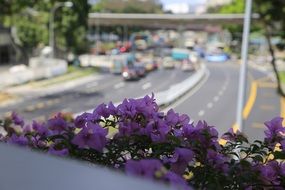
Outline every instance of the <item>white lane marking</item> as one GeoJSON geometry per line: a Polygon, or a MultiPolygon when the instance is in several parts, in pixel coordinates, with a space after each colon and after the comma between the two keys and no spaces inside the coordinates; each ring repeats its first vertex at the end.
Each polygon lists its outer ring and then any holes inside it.
{"type": "Polygon", "coordinates": [[[208,69],[207,69],[205,73],[205,77],[192,89],[185,95],[183,96],[171,105],[168,106],[164,109],[161,111],[167,111],[172,108],[174,108],[180,105],[188,99],[194,94],[205,84],[208,79],[210,75],[210,73],[208,69]]]}
{"type": "Polygon", "coordinates": [[[98,86],[98,82],[93,82],[95,83],[90,83],[86,85],[86,88],[90,88],[98,86]]]}
{"type": "Polygon", "coordinates": [[[223,95],[223,91],[221,91],[223,90],[219,91],[219,93],[218,93],[220,96],[223,95]]]}
{"type": "Polygon", "coordinates": [[[205,111],[204,110],[200,110],[198,113],[198,117],[199,115],[200,117],[204,115],[205,113],[205,111]]]}
{"type": "Polygon", "coordinates": [[[145,90],[151,87],[153,85],[149,82],[147,83],[145,83],[142,87],[143,90],[145,90]]]}
{"type": "Polygon", "coordinates": [[[213,107],[213,103],[211,102],[210,101],[207,105],[207,106],[209,109],[213,107]]]}
{"type": "Polygon", "coordinates": [[[220,99],[218,98],[220,97],[216,96],[212,99],[216,102],[220,99]]]}
{"type": "Polygon", "coordinates": [[[115,85],[114,86],[115,89],[117,89],[121,88],[125,86],[125,83],[123,82],[119,82],[121,83],[118,83],[115,85]]]}

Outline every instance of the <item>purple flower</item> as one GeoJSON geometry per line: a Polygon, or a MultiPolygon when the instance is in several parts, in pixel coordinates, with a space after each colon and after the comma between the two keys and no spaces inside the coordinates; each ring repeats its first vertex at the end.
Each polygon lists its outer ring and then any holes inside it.
{"type": "Polygon", "coordinates": [[[171,164],[171,170],[176,173],[182,175],[184,173],[187,166],[189,162],[193,160],[194,154],[194,152],[192,150],[184,148],[176,148],[174,152],[174,153],[173,157],[169,159],[169,161],[171,164]]]}
{"type": "Polygon", "coordinates": [[[280,163],[280,168],[279,172],[281,176],[285,177],[285,163],[283,162],[280,163]]]}
{"type": "Polygon", "coordinates": [[[155,173],[160,170],[161,170],[163,166],[161,162],[159,160],[155,159],[146,159],[144,160],[136,161],[132,160],[128,160],[126,163],[125,168],[127,174],[135,175],[140,176],[146,177],[151,179],[155,177],[155,173]]]}
{"type": "Polygon", "coordinates": [[[238,130],[235,132],[234,132],[233,128],[231,128],[224,134],[223,134],[221,138],[225,140],[232,141],[236,141],[240,138],[238,137],[244,136],[242,137],[246,138],[244,134],[238,130]]]}
{"type": "Polygon", "coordinates": [[[94,114],[88,113],[86,112],[76,117],[74,123],[77,128],[81,128],[85,127],[87,122],[91,121],[95,121],[99,119],[99,116],[97,116],[94,114]]]}
{"type": "Polygon", "coordinates": [[[203,135],[206,136],[211,139],[217,140],[218,138],[218,133],[216,129],[212,126],[210,126],[204,121],[205,122],[199,121],[196,126],[197,130],[200,130],[203,135]]]}
{"type": "Polygon", "coordinates": [[[93,112],[93,114],[98,115],[100,117],[108,118],[110,115],[110,113],[108,109],[107,108],[106,104],[102,103],[104,104],[101,104],[98,106],[96,108],[93,112]]]}
{"type": "Polygon", "coordinates": [[[68,149],[65,148],[60,150],[56,150],[53,146],[51,146],[48,151],[48,153],[53,155],[60,156],[67,156],[69,153],[68,149]]]}
{"type": "Polygon", "coordinates": [[[32,135],[31,140],[33,147],[40,148],[44,148],[48,146],[48,144],[45,140],[41,139],[44,138],[40,135],[36,135],[38,136],[33,136],[32,135]]]}
{"type": "Polygon", "coordinates": [[[185,114],[183,114],[179,116],[179,121],[182,125],[186,125],[189,124],[190,120],[189,116],[185,114]]]}
{"type": "Polygon", "coordinates": [[[119,135],[122,136],[129,136],[135,134],[141,135],[140,134],[142,133],[140,133],[143,128],[141,127],[139,123],[131,121],[127,121],[129,122],[120,122],[119,125],[119,135]]]}
{"type": "Polygon", "coordinates": [[[145,130],[146,134],[151,137],[152,141],[157,142],[164,142],[166,139],[166,135],[170,132],[171,128],[170,126],[166,124],[163,120],[159,119],[159,120],[148,123],[145,130]]]}
{"type": "Polygon", "coordinates": [[[183,126],[182,131],[183,131],[183,135],[185,138],[192,139],[196,137],[197,135],[196,131],[197,133],[197,131],[193,124],[192,122],[192,124],[188,124],[183,126]]]}
{"type": "Polygon", "coordinates": [[[284,139],[285,127],[282,126],[283,118],[279,117],[277,117],[269,121],[268,121],[264,123],[268,129],[268,130],[265,131],[265,136],[266,136],[265,140],[271,143],[274,143],[280,141],[280,139],[284,139]]]}
{"type": "Polygon", "coordinates": [[[136,114],[137,113],[136,109],[135,105],[136,106],[133,102],[132,104],[131,98],[130,100],[124,99],[122,103],[119,105],[118,106],[119,113],[120,115],[125,117],[129,117],[133,118],[136,114]]]}
{"type": "Polygon", "coordinates": [[[228,164],[226,163],[228,160],[224,155],[217,152],[211,149],[210,148],[207,152],[207,160],[206,160],[210,165],[211,166],[217,170],[221,171],[225,173],[227,172],[229,168],[228,169],[228,164]]]}
{"type": "Polygon", "coordinates": [[[37,132],[41,137],[46,137],[52,134],[44,123],[39,123],[35,121],[33,121],[32,126],[33,130],[37,132]]]}
{"type": "Polygon", "coordinates": [[[138,114],[140,114],[147,118],[150,118],[157,114],[158,108],[157,104],[154,101],[154,97],[145,96],[144,98],[136,99],[126,99],[117,107],[118,109],[118,115],[122,116],[124,118],[133,118],[138,114]]]}
{"type": "Polygon", "coordinates": [[[179,114],[174,112],[173,109],[170,109],[167,113],[167,114],[165,118],[167,124],[170,125],[176,125],[179,121],[180,117],[179,119],[179,114]]]}
{"type": "Polygon", "coordinates": [[[276,182],[277,178],[277,174],[276,171],[272,166],[268,164],[269,165],[263,165],[260,167],[260,171],[262,176],[265,180],[266,181],[270,181],[272,183],[276,184],[276,183],[278,184],[277,180],[276,182]]]}
{"type": "Polygon", "coordinates": [[[16,112],[13,111],[11,115],[11,118],[14,124],[17,125],[21,126],[22,128],[24,126],[24,122],[23,118],[19,116],[16,112]]]}
{"type": "Polygon", "coordinates": [[[77,134],[75,136],[72,141],[73,144],[78,145],[79,148],[92,148],[96,150],[101,152],[106,144],[107,139],[106,138],[107,133],[108,135],[108,130],[101,127],[100,125],[89,122],[88,122],[86,127],[83,127],[81,131],[77,134]]]}
{"type": "Polygon", "coordinates": [[[53,118],[48,120],[47,125],[48,129],[50,129],[55,134],[61,134],[61,133],[66,131],[68,128],[69,127],[67,122],[59,115],[58,115],[53,118]]]}
{"type": "Polygon", "coordinates": [[[109,113],[112,115],[117,115],[118,111],[117,107],[111,102],[109,102],[108,107],[109,113]]]}
{"type": "Polygon", "coordinates": [[[28,139],[24,136],[23,135],[17,136],[16,134],[12,134],[12,136],[8,139],[8,143],[13,144],[19,145],[20,146],[24,146],[28,145],[28,139]]]}
{"type": "Polygon", "coordinates": [[[171,173],[170,171],[165,174],[164,179],[170,183],[173,187],[179,187],[184,190],[190,190],[193,189],[189,187],[185,180],[181,175],[177,175],[176,173],[172,172],[171,173]]]}
{"type": "Polygon", "coordinates": [[[183,127],[183,136],[188,139],[188,141],[199,143],[199,146],[201,146],[201,148],[216,147],[214,148],[218,150],[222,148],[221,147],[218,142],[218,133],[216,129],[212,126],[207,126],[209,125],[205,122],[199,121],[196,125],[196,127],[193,126],[193,124],[188,124],[184,126],[183,127]]]}
{"type": "Polygon", "coordinates": [[[281,140],[280,143],[282,147],[282,151],[285,152],[285,139],[283,140],[281,140]]]}
{"type": "Polygon", "coordinates": [[[26,135],[26,133],[31,133],[33,130],[31,125],[26,125],[23,130],[23,131],[26,135]]]}
{"type": "Polygon", "coordinates": [[[102,117],[107,118],[111,115],[117,115],[118,111],[118,110],[111,101],[110,103],[109,101],[108,107],[107,105],[103,103],[96,107],[96,108],[93,112],[94,118],[94,116],[98,118],[96,120],[101,118],[102,117]]]}

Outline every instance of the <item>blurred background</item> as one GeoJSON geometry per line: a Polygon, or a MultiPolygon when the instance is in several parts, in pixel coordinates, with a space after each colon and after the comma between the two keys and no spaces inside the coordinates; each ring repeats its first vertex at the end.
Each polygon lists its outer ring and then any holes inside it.
{"type": "MultiPolygon", "coordinates": [[[[29,121],[36,120],[45,120],[60,112],[71,114],[77,114],[94,109],[98,104],[111,102],[118,103],[127,98],[138,98],[153,93],[161,109],[166,111],[172,108],[177,112],[188,114],[193,121],[204,120],[218,128],[219,132],[225,132],[236,123],[239,77],[245,4],[244,0],[72,0],[68,1],[54,0],[0,0],[0,117],[4,117],[15,111],[29,121]]],[[[276,116],[285,116],[284,83],[285,85],[284,42],[285,15],[283,9],[285,1],[253,0],[248,55],[245,91],[243,109],[244,133],[251,138],[263,138],[264,122],[276,116]]]]}

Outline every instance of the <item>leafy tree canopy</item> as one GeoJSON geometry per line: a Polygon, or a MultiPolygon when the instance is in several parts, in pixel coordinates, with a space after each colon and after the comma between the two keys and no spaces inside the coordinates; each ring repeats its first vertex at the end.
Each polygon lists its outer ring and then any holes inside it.
{"type": "MultiPolygon", "coordinates": [[[[16,28],[18,37],[21,43],[20,45],[30,53],[34,49],[41,44],[44,45],[48,45],[50,11],[55,4],[59,2],[66,2],[63,0],[0,0],[0,21],[4,26],[16,28]]],[[[79,52],[84,50],[86,45],[85,36],[86,38],[87,24],[87,20],[89,9],[88,0],[70,0],[74,3],[72,8],[60,7],[55,14],[55,25],[56,43],[58,48],[64,50],[70,50],[74,52],[79,52]]]]}
{"type": "Polygon", "coordinates": [[[122,13],[161,13],[163,12],[162,8],[162,4],[157,0],[100,0],[99,2],[92,7],[92,11],[95,12],[103,12],[122,13]]]}

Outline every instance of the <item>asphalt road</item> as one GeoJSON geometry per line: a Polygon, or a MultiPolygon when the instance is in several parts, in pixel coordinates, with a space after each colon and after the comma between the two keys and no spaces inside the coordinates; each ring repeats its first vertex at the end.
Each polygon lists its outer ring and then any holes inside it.
{"type": "MultiPolygon", "coordinates": [[[[211,126],[216,126],[220,134],[224,133],[235,124],[236,118],[237,96],[238,92],[239,64],[223,63],[208,63],[207,67],[209,71],[201,82],[185,96],[165,109],[173,108],[176,112],[188,114],[193,121],[204,120],[211,126]]],[[[245,106],[247,110],[247,116],[244,116],[244,126],[242,130],[251,140],[256,139],[263,139],[264,135],[264,122],[280,115],[280,98],[277,94],[274,88],[276,84],[270,80],[267,75],[271,73],[262,72],[251,68],[248,70],[247,85],[247,96],[245,100],[245,106]],[[257,85],[256,92],[251,88],[254,81],[257,85]]]]}
{"type": "MultiPolygon", "coordinates": [[[[94,80],[83,85],[79,85],[69,90],[51,94],[42,95],[38,97],[30,98],[8,106],[0,108],[0,115],[4,115],[12,110],[18,113],[28,120],[37,119],[45,119],[49,117],[53,114],[61,111],[66,112],[78,113],[87,110],[93,109],[102,102],[107,103],[111,101],[115,103],[120,102],[125,98],[135,98],[167,89],[172,85],[180,82],[189,77],[193,73],[189,72],[183,72],[178,68],[171,70],[167,70],[161,69],[150,73],[145,77],[137,81],[124,81],[120,75],[115,75],[108,73],[102,73],[94,80]]],[[[57,87],[61,89],[61,86],[57,87]]]]}
{"type": "MultiPolygon", "coordinates": [[[[13,110],[24,116],[27,120],[38,119],[45,120],[53,114],[61,111],[76,113],[93,109],[102,102],[108,103],[109,101],[120,102],[125,98],[134,98],[143,96],[152,92],[156,92],[168,89],[172,85],[180,82],[189,77],[192,73],[182,71],[177,68],[173,70],[165,70],[163,69],[149,73],[146,77],[138,81],[123,81],[121,76],[104,73],[100,74],[91,81],[84,84],[78,85],[71,89],[52,94],[41,95],[6,107],[0,107],[0,116],[13,110]]],[[[188,114],[193,121],[204,120],[210,125],[216,126],[220,134],[225,132],[234,125],[236,116],[239,70],[239,65],[231,63],[206,63],[208,70],[204,78],[184,96],[163,110],[166,111],[171,108],[180,113],[188,114]]],[[[251,68],[248,72],[247,87],[247,96],[245,102],[246,113],[244,117],[245,121],[243,132],[252,139],[263,139],[263,132],[265,128],[263,123],[281,114],[281,107],[280,102],[282,102],[275,89],[276,85],[268,76],[271,71],[263,72],[251,68]]]]}

